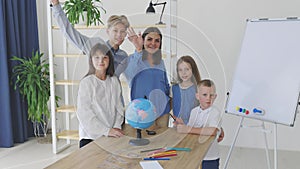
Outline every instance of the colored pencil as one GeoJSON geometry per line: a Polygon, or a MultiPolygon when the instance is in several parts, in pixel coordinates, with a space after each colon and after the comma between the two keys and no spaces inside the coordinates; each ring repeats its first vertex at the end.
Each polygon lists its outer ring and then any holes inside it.
{"type": "Polygon", "coordinates": [[[184,151],[191,151],[191,148],[185,148],[171,147],[166,147],[166,150],[171,150],[184,151]]]}
{"type": "Polygon", "coordinates": [[[177,154],[166,154],[164,155],[152,156],[150,157],[157,158],[166,157],[177,156],[177,154]]]}
{"type": "Polygon", "coordinates": [[[154,148],[156,149],[152,149],[144,150],[140,151],[141,153],[153,151],[158,150],[164,149],[162,148],[154,148]]]}
{"type": "Polygon", "coordinates": [[[153,158],[149,157],[151,158],[145,158],[142,160],[170,160],[170,158],[153,158]]]}
{"type": "Polygon", "coordinates": [[[176,153],[176,151],[174,150],[170,150],[172,151],[167,151],[155,153],[151,153],[147,154],[150,156],[157,155],[172,154],[176,153]]]}

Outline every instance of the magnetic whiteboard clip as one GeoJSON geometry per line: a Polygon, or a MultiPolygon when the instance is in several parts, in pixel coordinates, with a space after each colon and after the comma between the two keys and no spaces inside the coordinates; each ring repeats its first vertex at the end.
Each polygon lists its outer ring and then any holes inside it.
{"type": "Polygon", "coordinates": [[[290,20],[297,19],[298,19],[298,17],[288,17],[285,19],[292,19],[290,20]]]}

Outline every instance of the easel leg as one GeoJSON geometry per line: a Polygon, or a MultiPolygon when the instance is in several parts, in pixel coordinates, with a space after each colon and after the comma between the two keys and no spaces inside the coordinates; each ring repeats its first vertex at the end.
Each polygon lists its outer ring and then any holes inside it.
{"type": "Polygon", "coordinates": [[[262,122],[262,126],[265,139],[265,145],[266,155],[267,161],[268,169],[271,169],[270,163],[269,150],[268,152],[269,148],[268,145],[266,132],[265,128],[265,124],[266,123],[262,122]]]}
{"type": "Polygon", "coordinates": [[[239,131],[242,125],[242,123],[244,119],[244,117],[241,117],[241,119],[239,123],[239,125],[236,131],[234,139],[229,151],[227,158],[224,165],[224,169],[226,169],[231,155],[233,148],[235,145],[239,131]]]}
{"type": "Polygon", "coordinates": [[[278,124],[274,123],[274,169],[277,169],[277,125],[278,124]]]}

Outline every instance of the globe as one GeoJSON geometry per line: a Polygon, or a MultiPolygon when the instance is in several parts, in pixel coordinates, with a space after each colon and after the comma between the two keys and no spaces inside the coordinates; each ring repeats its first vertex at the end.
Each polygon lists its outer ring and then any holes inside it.
{"type": "Polygon", "coordinates": [[[148,100],[143,98],[139,98],[131,101],[128,106],[125,113],[125,117],[129,125],[133,127],[134,128],[141,129],[145,129],[151,126],[154,122],[156,118],[156,111],[154,106],[151,101],[148,100]]]}

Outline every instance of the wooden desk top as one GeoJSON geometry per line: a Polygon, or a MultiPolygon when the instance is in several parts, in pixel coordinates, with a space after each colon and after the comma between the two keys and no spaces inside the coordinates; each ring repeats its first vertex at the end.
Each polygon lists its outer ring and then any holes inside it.
{"type": "Polygon", "coordinates": [[[214,137],[203,136],[188,134],[178,134],[174,128],[162,129],[155,131],[159,133],[154,136],[147,136],[144,131],[142,133],[144,138],[148,137],[150,144],[143,146],[133,146],[129,144],[129,140],[135,138],[135,130],[130,127],[126,126],[125,129],[126,136],[120,138],[102,137],[82,148],[77,150],[66,157],[58,161],[47,167],[47,169],[119,169],[142,169],[139,163],[148,153],[142,153],[139,151],[150,149],[164,147],[186,147],[191,148],[191,152],[177,151],[177,156],[171,157],[171,160],[165,161],[158,161],[164,169],[186,168],[190,169],[199,168],[202,160],[214,138],[214,137]]]}

